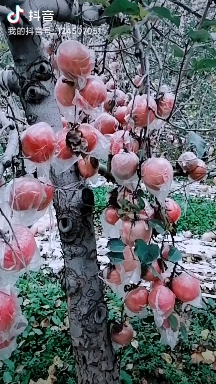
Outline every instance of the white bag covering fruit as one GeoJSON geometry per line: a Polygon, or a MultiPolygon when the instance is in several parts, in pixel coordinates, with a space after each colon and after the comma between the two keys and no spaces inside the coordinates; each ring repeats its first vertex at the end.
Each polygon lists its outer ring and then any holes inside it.
{"type": "Polygon", "coordinates": [[[18,299],[16,295],[15,290],[9,286],[5,287],[0,287],[0,360],[4,360],[9,358],[14,350],[16,349],[16,338],[23,332],[27,325],[27,321],[22,314],[18,299]]]}
{"type": "Polygon", "coordinates": [[[202,304],[201,289],[199,280],[192,274],[189,272],[190,273],[185,272],[181,272],[178,276],[174,277],[172,281],[172,290],[176,297],[185,304],[189,304],[198,308],[202,308],[202,304]]]}
{"type": "Polygon", "coordinates": [[[163,285],[155,285],[149,294],[149,305],[152,310],[153,310],[155,318],[159,327],[162,325],[164,320],[173,312],[175,304],[175,296],[173,292],[168,288],[163,285]]]}
{"type": "Polygon", "coordinates": [[[121,221],[118,216],[116,212],[116,214],[111,212],[111,208],[107,208],[107,209],[103,211],[100,218],[103,231],[103,235],[108,239],[113,238],[119,238],[120,236],[121,221]],[[116,217],[116,218],[114,217],[115,215],[116,217]]]}
{"type": "Polygon", "coordinates": [[[126,313],[129,317],[133,317],[136,316],[140,318],[144,318],[146,317],[148,313],[147,314],[148,297],[149,294],[146,288],[142,286],[136,288],[128,293],[127,293],[124,304],[125,304],[125,309],[126,313]]]}
{"type": "Polygon", "coordinates": [[[161,157],[159,158],[154,158],[152,157],[143,163],[141,169],[142,179],[146,187],[152,195],[156,196],[160,203],[164,205],[167,197],[169,193],[173,179],[173,169],[171,163],[166,159],[161,157]]]}
{"type": "Polygon", "coordinates": [[[149,242],[151,238],[152,230],[151,228],[145,220],[138,220],[134,222],[132,220],[128,220],[126,221],[122,221],[122,224],[120,232],[122,241],[127,245],[133,248],[135,240],[140,239],[144,240],[147,244],[149,242]]]}
{"type": "Polygon", "coordinates": [[[125,280],[125,273],[124,269],[121,264],[119,264],[114,267],[107,267],[103,270],[102,275],[103,276],[99,275],[99,276],[112,290],[119,298],[124,298],[126,294],[124,290],[125,283],[124,278],[125,280]]]}
{"type": "Polygon", "coordinates": [[[136,174],[139,163],[139,159],[135,153],[133,152],[124,152],[124,150],[120,150],[120,152],[113,156],[112,160],[111,161],[111,169],[112,175],[118,180],[116,181],[120,180],[125,186],[125,181],[127,181],[134,177],[136,174]]]}

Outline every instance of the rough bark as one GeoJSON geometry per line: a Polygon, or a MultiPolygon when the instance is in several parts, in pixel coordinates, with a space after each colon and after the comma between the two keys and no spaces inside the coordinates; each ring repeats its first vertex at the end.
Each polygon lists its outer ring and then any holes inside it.
{"type": "MultiPolygon", "coordinates": [[[[51,168],[51,177],[56,188],[54,202],[64,257],[65,267],[65,286],[67,294],[71,336],[74,356],[77,364],[77,370],[78,384],[115,384],[119,383],[119,376],[116,358],[108,335],[107,324],[107,309],[103,299],[102,282],[98,277],[99,267],[97,261],[97,255],[92,213],[94,204],[93,192],[80,181],[74,166],[70,170],[59,176],[55,176],[55,170],[51,168]]],[[[36,35],[22,36],[8,35],[7,29],[10,25],[2,15],[2,26],[13,57],[18,87],[17,93],[22,103],[29,124],[44,121],[51,125],[55,131],[61,130],[61,122],[59,112],[54,97],[54,81],[51,66],[42,49],[40,36],[36,35]]],[[[13,9],[15,4],[19,4],[27,12],[37,10],[42,1],[0,1],[0,5],[6,5],[13,9]]],[[[31,26],[29,21],[22,16],[23,25],[31,26]]],[[[43,7],[50,10],[50,4],[43,1],[43,7]]],[[[34,21],[34,27],[39,27],[38,23],[34,21]]],[[[52,1],[59,7],[58,1],[52,1]]]]}

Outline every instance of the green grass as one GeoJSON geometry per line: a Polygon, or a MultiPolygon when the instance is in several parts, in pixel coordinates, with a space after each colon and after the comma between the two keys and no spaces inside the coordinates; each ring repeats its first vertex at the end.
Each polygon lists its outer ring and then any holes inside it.
{"type": "MultiPolygon", "coordinates": [[[[178,232],[190,230],[193,234],[198,235],[202,235],[206,231],[216,229],[216,205],[213,201],[209,199],[189,197],[186,204],[184,195],[176,194],[171,196],[180,206],[182,210],[182,215],[178,223],[178,232]]],[[[100,187],[98,188],[94,188],[95,202],[95,224],[99,226],[99,220],[100,214],[99,214],[106,205],[107,194],[110,188],[100,187]]]]}
{"type": "Polygon", "coordinates": [[[53,362],[54,357],[57,356],[64,362],[64,366],[56,375],[58,384],[75,384],[74,378],[75,376],[74,364],[73,360],[69,333],[68,329],[61,329],[67,315],[67,307],[65,297],[56,278],[48,277],[41,273],[32,273],[29,279],[25,277],[20,279],[18,285],[23,302],[22,309],[25,316],[28,320],[29,324],[23,334],[18,338],[18,347],[10,359],[4,362],[0,374],[0,383],[28,384],[31,379],[36,381],[40,378],[46,379],[48,376],[48,368],[53,362]],[[3,372],[7,372],[8,375],[3,376],[3,372]],[[48,327],[42,327],[44,323],[48,327]],[[8,381],[11,375],[11,381],[8,381]]]}
{"type": "MultiPolygon", "coordinates": [[[[55,372],[58,384],[76,384],[75,371],[69,332],[65,325],[67,316],[66,299],[56,278],[51,275],[47,276],[42,273],[32,273],[28,279],[24,277],[19,280],[18,287],[23,300],[22,309],[29,322],[28,327],[18,339],[18,347],[9,360],[1,363],[0,376],[0,383],[29,384],[30,380],[36,381],[40,378],[47,379],[49,366],[53,364],[53,358],[58,357],[62,362],[55,372]]],[[[169,347],[161,345],[159,341],[160,337],[153,323],[147,323],[135,318],[130,320],[137,334],[138,348],[130,346],[124,350],[121,359],[121,369],[129,375],[132,380],[127,383],[140,384],[142,378],[150,379],[149,383],[161,383],[153,380],[158,377],[168,384],[201,384],[208,383],[212,384],[216,382],[216,375],[209,364],[191,364],[191,355],[195,349],[202,348],[215,349],[216,333],[216,310],[212,308],[207,311],[201,311],[195,310],[191,312],[192,319],[188,336],[188,341],[181,339],[173,353],[169,347]],[[205,329],[209,329],[209,333],[207,341],[202,340],[201,331],[205,329]],[[170,355],[171,363],[167,362],[160,356],[164,353],[170,355]]],[[[121,301],[112,293],[108,292],[105,299],[108,303],[110,319],[118,318],[121,301]]]]}

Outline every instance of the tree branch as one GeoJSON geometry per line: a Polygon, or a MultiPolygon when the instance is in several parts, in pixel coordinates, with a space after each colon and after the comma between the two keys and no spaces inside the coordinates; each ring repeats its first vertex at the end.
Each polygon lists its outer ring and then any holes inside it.
{"type": "Polygon", "coordinates": [[[0,111],[0,122],[1,126],[0,131],[1,133],[8,128],[10,128],[9,139],[7,145],[7,147],[3,155],[1,156],[0,161],[0,179],[3,175],[3,173],[6,168],[11,166],[12,157],[15,155],[18,145],[18,133],[14,126],[13,122],[9,121],[3,112],[0,111]]]}
{"type": "MultiPolygon", "coordinates": [[[[181,78],[179,79],[181,79],[187,75],[187,70],[191,60],[194,50],[194,48],[198,45],[195,43],[191,48],[185,61],[184,65],[182,69],[181,78]]],[[[197,28],[198,30],[201,29],[206,18],[210,7],[212,2],[212,0],[207,0],[207,2],[205,8],[203,12],[203,14],[197,28]]]]}
{"type": "Polygon", "coordinates": [[[19,90],[18,81],[16,74],[13,68],[12,67],[8,67],[8,68],[0,72],[0,87],[4,92],[6,91],[10,91],[8,92],[13,93],[17,94],[19,90]]]}
{"type": "Polygon", "coordinates": [[[202,14],[201,16],[198,12],[195,11],[187,5],[182,3],[181,1],[175,0],[170,0],[170,2],[177,5],[185,10],[189,13],[192,14],[198,18],[202,18],[202,14]]]}
{"type": "MultiPolygon", "coordinates": [[[[103,9],[102,6],[96,5],[83,4],[82,8],[82,12],[78,12],[76,5],[74,5],[74,1],[69,2],[65,0],[54,0],[49,5],[49,10],[54,12],[54,20],[60,22],[67,22],[73,24],[77,24],[82,19],[87,24],[99,26],[109,21],[107,17],[100,18],[101,10],[103,9]]],[[[40,11],[47,10],[46,4],[44,4],[44,0],[37,0],[37,6],[40,11]]]]}

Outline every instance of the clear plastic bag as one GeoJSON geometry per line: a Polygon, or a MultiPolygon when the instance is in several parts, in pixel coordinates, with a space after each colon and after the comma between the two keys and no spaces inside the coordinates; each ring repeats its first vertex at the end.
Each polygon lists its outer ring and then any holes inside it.
{"type": "Polygon", "coordinates": [[[58,105],[60,109],[67,107],[72,107],[74,98],[75,97],[76,85],[74,81],[71,81],[67,79],[66,80],[64,76],[60,76],[56,83],[54,91],[54,95],[56,99],[58,105]]]}
{"type": "Polygon", "coordinates": [[[0,360],[4,360],[10,357],[12,353],[16,348],[16,339],[25,329],[28,324],[27,320],[25,318],[22,314],[18,299],[16,293],[15,289],[9,285],[6,287],[0,287],[0,360]]]}
{"type": "Polygon", "coordinates": [[[5,282],[5,284],[11,284],[18,279],[19,276],[28,271],[32,270],[36,271],[40,269],[41,261],[40,253],[33,235],[31,231],[27,228],[20,225],[18,226],[13,226],[13,232],[11,228],[10,228],[5,236],[9,241],[3,243],[1,248],[0,269],[0,280],[5,282]]]}
{"type": "Polygon", "coordinates": [[[119,125],[119,123],[115,117],[110,114],[106,112],[105,112],[98,116],[94,123],[94,127],[104,135],[111,134],[112,134],[118,129],[119,125]]]}
{"type": "Polygon", "coordinates": [[[42,185],[38,179],[34,178],[27,174],[26,176],[14,179],[9,182],[5,191],[5,199],[9,204],[13,212],[12,219],[12,224],[22,224],[24,221],[26,226],[30,226],[36,222],[43,214],[43,212],[38,212],[38,209],[46,196],[46,194],[42,185]]]}
{"type": "Polygon", "coordinates": [[[135,98],[129,102],[127,111],[127,115],[131,115],[134,121],[135,126],[142,127],[146,127],[153,122],[154,119],[156,118],[157,108],[156,102],[152,96],[150,96],[149,101],[149,105],[148,102],[147,95],[143,94],[145,95],[139,95],[135,96],[135,98]],[[150,110],[148,109],[151,108],[150,110]]]}
{"type": "Polygon", "coordinates": [[[73,154],[72,150],[69,149],[66,144],[66,138],[68,131],[69,130],[65,129],[60,131],[57,134],[57,143],[54,158],[53,156],[52,161],[51,163],[55,170],[55,174],[58,175],[64,172],[73,166],[81,157],[74,154],[73,154]]]}
{"type": "Polygon", "coordinates": [[[61,43],[58,48],[56,57],[57,61],[58,68],[67,79],[72,80],[76,79],[80,88],[82,88],[86,81],[86,77],[90,75],[94,67],[95,63],[95,56],[93,51],[89,49],[81,43],[75,40],[68,40],[61,43]]]}
{"type": "Polygon", "coordinates": [[[88,150],[91,156],[101,160],[107,161],[108,159],[110,143],[107,137],[106,137],[99,132],[92,124],[88,124],[84,123],[79,126],[79,130],[82,134],[82,138],[86,140],[86,144],[88,145],[88,150]]]}
{"type": "Polygon", "coordinates": [[[5,197],[12,209],[16,211],[28,211],[33,210],[37,211],[42,201],[45,196],[43,188],[39,180],[28,175],[23,177],[13,179],[9,182],[5,192],[5,197]]]}
{"type": "Polygon", "coordinates": [[[165,92],[161,99],[158,101],[157,110],[157,114],[158,116],[164,118],[162,119],[167,119],[172,111],[174,104],[175,99],[175,95],[173,93],[169,92],[165,92]]]}
{"type": "MultiPolygon", "coordinates": [[[[87,78],[87,80],[86,84],[84,88],[80,90],[76,89],[75,96],[73,102],[73,104],[77,106],[78,108],[83,110],[83,111],[91,116],[95,109],[101,107],[102,105],[105,101],[107,97],[107,91],[105,86],[102,80],[97,76],[91,76],[87,78]]],[[[101,110],[101,114],[102,112],[104,110],[101,110]]]]}
{"type": "Polygon", "coordinates": [[[28,127],[21,135],[22,152],[27,159],[32,162],[36,164],[46,163],[46,162],[50,161],[53,155],[55,150],[56,140],[56,136],[54,130],[47,123],[43,122],[38,123],[28,127]]]}

